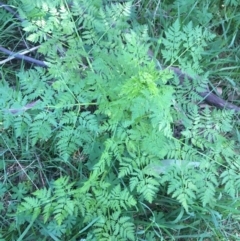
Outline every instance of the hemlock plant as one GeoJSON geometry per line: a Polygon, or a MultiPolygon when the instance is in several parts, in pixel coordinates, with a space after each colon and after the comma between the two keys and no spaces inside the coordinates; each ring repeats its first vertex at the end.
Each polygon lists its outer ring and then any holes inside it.
{"type": "Polygon", "coordinates": [[[9,2],[16,8],[18,14],[10,21],[17,21],[28,43],[38,46],[38,58],[43,59],[47,67],[26,64],[14,69],[15,79],[8,81],[7,77],[12,75],[8,72],[0,83],[1,156],[3,161],[1,165],[2,180],[0,184],[2,219],[0,240],[156,240],[177,239],[177,232],[182,237],[215,237],[222,218],[227,216],[223,209],[230,203],[237,209],[238,192],[240,187],[239,168],[238,141],[233,138],[236,115],[233,111],[216,109],[209,106],[202,108],[203,98],[198,95],[198,89],[204,88],[209,81],[201,66],[207,48],[216,37],[210,30],[192,21],[186,24],[178,20],[164,30],[164,34],[158,43],[158,56],[162,57],[163,65],[177,65],[189,72],[202,76],[201,80],[186,81],[182,85],[173,72],[159,68],[157,59],[148,56],[147,51],[155,45],[148,33],[148,27],[137,22],[136,11],[137,7],[131,2],[125,2],[93,0],[63,1],[22,0],[9,2]],[[207,218],[209,223],[208,229],[203,229],[207,218]],[[184,231],[186,227],[190,227],[188,233],[184,231]],[[35,167],[31,170],[31,161],[35,167]],[[195,233],[196,227],[201,231],[195,233]]]}

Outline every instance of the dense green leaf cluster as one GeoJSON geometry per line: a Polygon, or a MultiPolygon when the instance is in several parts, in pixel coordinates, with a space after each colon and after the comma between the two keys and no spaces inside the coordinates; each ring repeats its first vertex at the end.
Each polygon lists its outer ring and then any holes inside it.
{"type": "MultiPolygon", "coordinates": [[[[237,149],[240,145],[232,137],[234,129],[235,113],[226,110],[202,109],[199,104],[204,100],[198,94],[199,90],[207,87],[208,79],[201,66],[206,48],[216,36],[202,25],[194,25],[193,21],[183,25],[178,19],[165,31],[159,51],[165,65],[178,65],[192,75],[200,74],[202,78],[191,81],[186,79],[182,85],[174,74],[161,68],[161,63],[147,55],[152,40],[149,36],[147,26],[137,23],[135,8],[131,2],[111,2],[102,0],[46,1],[21,0],[12,2],[18,10],[21,27],[30,43],[40,45],[38,52],[47,64],[47,68],[32,66],[16,70],[16,83],[3,79],[0,83],[0,91],[1,155],[3,159],[0,170],[3,174],[15,176],[11,167],[12,159],[17,165],[15,172],[19,172],[19,180],[13,179],[10,186],[0,182],[0,210],[4,210],[4,204],[9,220],[2,219],[0,229],[0,240],[158,240],[171,235],[169,229],[177,230],[184,226],[184,217],[194,220],[211,211],[221,217],[219,203],[231,202],[237,198],[240,187],[240,159],[237,149]],[[48,166],[48,171],[37,175],[27,166],[36,157],[40,166],[48,166]],[[17,203],[7,202],[10,194],[17,203]],[[176,136],[175,129],[179,126],[183,129],[176,136]],[[55,174],[56,166],[60,170],[55,174]],[[17,232],[13,229],[17,224],[17,232]]],[[[0,21],[5,21],[4,15],[0,21]]]]}

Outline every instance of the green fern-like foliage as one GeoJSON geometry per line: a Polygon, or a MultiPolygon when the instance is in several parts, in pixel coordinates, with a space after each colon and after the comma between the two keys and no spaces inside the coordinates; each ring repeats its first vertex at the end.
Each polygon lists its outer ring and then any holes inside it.
{"type": "Polygon", "coordinates": [[[1,142],[6,148],[6,152],[24,159],[26,150],[35,152],[37,157],[47,156],[46,163],[50,157],[55,161],[61,170],[61,175],[51,177],[53,181],[36,190],[24,198],[20,198],[16,216],[21,240],[32,235],[37,240],[121,240],[139,240],[144,236],[150,240],[154,240],[155,228],[162,225],[169,226],[164,219],[165,208],[159,209],[159,195],[174,203],[173,208],[179,207],[181,213],[174,223],[185,213],[194,215],[196,204],[202,208],[215,208],[222,194],[229,199],[237,196],[240,185],[238,174],[239,170],[239,160],[236,150],[237,144],[229,139],[235,114],[226,110],[200,109],[199,104],[203,99],[196,93],[206,87],[208,81],[201,68],[201,62],[205,47],[215,37],[201,26],[195,26],[191,23],[182,26],[178,20],[165,33],[166,37],[162,39],[161,53],[167,65],[178,65],[191,75],[199,74],[202,78],[180,84],[177,77],[167,71],[156,69],[156,62],[147,55],[150,40],[147,27],[139,25],[134,18],[134,8],[130,2],[112,2],[96,0],[60,1],[22,0],[15,4],[22,19],[21,25],[31,43],[40,45],[39,52],[49,68],[34,67],[27,70],[23,68],[18,71],[16,89],[5,81],[0,83],[0,118],[2,131],[1,142]],[[63,165],[75,166],[75,179],[64,169],[63,165]],[[81,153],[87,162],[73,163],[76,153],[81,153]],[[177,139],[174,133],[174,129],[179,123],[183,128],[177,139]],[[150,205],[157,206],[156,212],[151,212],[150,205]],[[35,103],[28,109],[24,108],[30,103],[35,103]],[[80,175],[82,168],[86,173],[80,175]],[[20,151],[18,146],[24,147],[20,151]]]}
{"type": "Polygon", "coordinates": [[[98,239],[106,240],[110,237],[122,240],[134,240],[135,234],[133,220],[127,216],[120,217],[123,209],[127,210],[130,206],[135,206],[136,202],[129,192],[126,190],[121,191],[120,185],[113,187],[111,183],[102,183],[94,188],[93,189],[94,196],[89,194],[83,196],[81,188],[74,188],[74,183],[69,183],[69,178],[62,177],[52,183],[51,187],[48,189],[44,188],[33,193],[34,197],[30,197],[24,198],[24,200],[18,208],[17,214],[18,220],[18,224],[29,222],[38,218],[40,226],[46,226],[46,230],[51,228],[58,238],[62,237],[66,234],[69,234],[71,228],[77,223],[81,226],[95,219],[94,227],[95,227],[93,234],[98,239]],[[109,216],[109,211],[112,210],[113,214],[109,216]]]}
{"type": "Polygon", "coordinates": [[[200,73],[203,71],[199,68],[201,59],[204,52],[204,47],[206,47],[208,42],[212,40],[216,36],[205,29],[199,26],[193,27],[193,23],[191,22],[187,25],[181,26],[181,25],[178,19],[169,29],[166,33],[166,37],[162,40],[165,48],[162,50],[162,54],[165,60],[173,64],[178,64],[186,70],[190,71],[194,71],[196,73],[200,73]]]}

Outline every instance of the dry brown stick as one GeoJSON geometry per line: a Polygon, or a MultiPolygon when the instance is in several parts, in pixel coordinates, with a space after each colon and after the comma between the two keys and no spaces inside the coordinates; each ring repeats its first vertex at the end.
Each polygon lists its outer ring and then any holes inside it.
{"type": "Polygon", "coordinates": [[[39,60],[36,59],[31,57],[26,56],[22,54],[13,52],[1,46],[0,47],[0,51],[14,58],[23,60],[28,62],[31,63],[35,64],[42,67],[48,67],[46,63],[46,62],[39,60]]]}
{"type": "MultiPolygon", "coordinates": [[[[40,46],[41,45],[37,46],[32,48],[19,53],[17,54],[24,55],[25,55],[33,51],[37,50],[40,46]]],[[[15,58],[14,55],[13,56],[9,56],[7,59],[0,61],[0,65],[1,65],[10,61],[15,58]]]]}
{"type": "MultiPolygon", "coordinates": [[[[233,110],[236,112],[240,112],[240,107],[237,106],[226,101],[214,94],[208,89],[210,88],[206,88],[206,90],[202,92],[198,92],[199,95],[209,104],[221,109],[228,109],[233,110]]],[[[192,77],[187,74],[183,72],[178,68],[173,67],[169,67],[169,69],[173,71],[178,77],[181,84],[186,79],[193,80],[193,77],[192,77]]],[[[198,75],[196,78],[200,78],[198,75]]]]}

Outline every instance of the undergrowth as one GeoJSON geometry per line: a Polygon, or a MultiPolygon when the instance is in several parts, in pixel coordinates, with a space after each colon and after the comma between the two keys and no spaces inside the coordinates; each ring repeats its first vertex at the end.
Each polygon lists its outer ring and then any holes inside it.
{"type": "Polygon", "coordinates": [[[0,240],[193,240],[239,240],[239,192],[240,186],[239,125],[238,114],[226,109],[220,110],[215,107],[204,104],[204,99],[198,94],[208,86],[213,92],[238,105],[239,67],[239,4],[235,1],[147,1],[125,2],[98,0],[53,1],[47,0],[6,1],[12,12],[1,3],[0,13],[2,46],[17,53],[38,46],[37,53],[28,51],[30,56],[43,62],[46,67],[40,67],[29,61],[9,59],[1,52],[0,113],[0,151],[2,160],[0,164],[0,211],[0,240]],[[184,84],[164,66],[177,66],[192,76],[200,75],[192,81],[185,79],[184,84]],[[153,49],[153,56],[148,56],[149,49],[153,49]]]}

